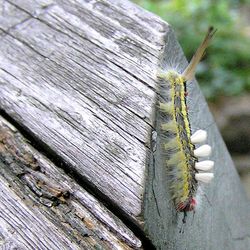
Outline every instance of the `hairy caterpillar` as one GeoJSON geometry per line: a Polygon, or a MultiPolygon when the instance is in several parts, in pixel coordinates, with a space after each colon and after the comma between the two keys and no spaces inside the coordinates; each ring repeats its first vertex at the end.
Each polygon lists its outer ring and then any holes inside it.
{"type": "Polygon", "coordinates": [[[208,160],[198,161],[198,157],[206,157],[210,155],[211,151],[211,147],[206,144],[196,148],[195,144],[204,142],[208,136],[206,130],[199,130],[192,134],[190,126],[186,102],[186,85],[188,81],[193,79],[196,67],[215,32],[214,27],[210,27],[203,41],[197,50],[184,72],[180,74],[175,71],[162,72],[158,73],[159,91],[157,110],[159,114],[161,123],[159,132],[160,136],[160,140],[162,155],[167,168],[169,179],[169,185],[172,199],[175,207],[178,212],[184,212],[183,222],[185,222],[186,212],[195,210],[197,202],[196,197],[199,182],[209,183],[214,178],[213,173],[206,172],[213,168],[215,162],[208,160]]]}

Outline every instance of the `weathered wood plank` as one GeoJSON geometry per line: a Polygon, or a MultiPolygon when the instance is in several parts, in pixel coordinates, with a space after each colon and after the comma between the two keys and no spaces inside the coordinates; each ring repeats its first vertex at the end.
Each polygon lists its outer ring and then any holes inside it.
{"type": "Polygon", "coordinates": [[[9,3],[6,1],[1,1],[0,4],[0,29],[8,30],[9,28],[13,27],[18,24],[24,21],[30,17],[30,15],[29,14],[22,11],[22,12],[15,6],[14,5],[9,3]]]}
{"type": "Polygon", "coordinates": [[[1,86],[2,92],[1,107],[67,162],[68,167],[76,171],[109,198],[134,219],[141,214],[141,200],[144,190],[144,177],[146,158],[149,145],[149,137],[152,124],[152,110],[154,95],[154,77],[157,65],[159,53],[162,45],[159,38],[164,35],[163,31],[169,27],[153,15],[139,16],[140,9],[129,3],[124,4],[119,1],[80,1],[49,1],[47,8],[39,1],[8,1],[21,11],[30,14],[30,19],[5,30],[0,42],[1,50],[1,86]],[[119,13],[119,18],[114,19],[114,13],[119,13]],[[110,16],[106,13],[110,10],[110,16]]]}
{"type": "Polygon", "coordinates": [[[12,249],[15,247],[19,249],[136,249],[140,247],[141,243],[127,227],[92,196],[52,163],[30,146],[18,132],[18,131],[0,117],[0,217],[0,231],[1,239],[0,246],[6,249],[12,249]]]}
{"type": "Polygon", "coordinates": [[[74,170],[85,182],[81,183],[92,187],[92,191],[101,194],[133,221],[142,228],[145,221],[145,233],[158,249],[247,249],[249,242],[249,214],[247,210],[249,206],[229,155],[213,121],[203,97],[195,81],[188,86],[189,98],[188,97],[192,129],[203,128],[207,129],[209,134],[209,143],[214,149],[213,159],[216,163],[214,183],[205,190],[211,205],[203,197],[203,204],[194,217],[190,216],[184,228],[184,233],[179,233],[182,215],[176,215],[169,198],[166,180],[166,172],[156,152],[151,159],[148,175],[146,169],[147,157],[150,152],[150,139],[151,130],[154,126],[154,104],[156,83],[155,72],[159,66],[165,69],[172,68],[182,71],[186,65],[186,61],[173,33],[166,23],[126,1],[45,1],[9,1],[22,15],[28,14],[29,18],[11,27],[1,27],[0,78],[1,90],[0,107],[24,128],[62,159],[68,171],[74,170]],[[146,191],[143,208],[142,204],[145,185],[146,191]]]}

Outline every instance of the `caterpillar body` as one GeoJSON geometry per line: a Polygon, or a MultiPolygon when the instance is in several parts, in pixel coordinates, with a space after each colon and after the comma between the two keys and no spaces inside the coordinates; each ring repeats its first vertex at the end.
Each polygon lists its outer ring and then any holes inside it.
{"type": "Polygon", "coordinates": [[[166,165],[169,178],[169,186],[173,202],[175,207],[178,212],[184,212],[184,217],[183,222],[185,222],[186,212],[195,210],[197,202],[196,197],[199,182],[209,183],[213,177],[213,173],[206,172],[213,168],[214,162],[208,160],[198,161],[199,157],[206,157],[210,155],[211,151],[211,147],[206,144],[196,148],[195,144],[205,142],[208,133],[204,130],[199,130],[192,134],[189,119],[186,101],[187,95],[186,85],[189,80],[193,79],[196,66],[199,63],[208,44],[215,32],[213,28],[210,27],[205,38],[196,52],[187,68],[180,74],[175,71],[162,72],[158,73],[159,90],[157,110],[160,116],[160,140],[162,156],[166,165]]]}

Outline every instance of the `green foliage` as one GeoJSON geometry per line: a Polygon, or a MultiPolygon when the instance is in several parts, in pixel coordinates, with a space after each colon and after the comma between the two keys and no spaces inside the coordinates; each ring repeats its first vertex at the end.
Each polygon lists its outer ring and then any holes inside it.
{"type": "Polygon", "coordinates": [[[234,95],[250,90],[250,66],[249,37],[247,37],[241,24],[240,13],[238,9],[240,4],[246,4],[250,2],[249,0],[240,1],[214,0],[207,1],[203,0],[195,0],[191,1],[179,0],[133,0],[138,4],[150,11],[155,13],[171,24],[175,31],[182,47],[189,61],[206,33],[208,26],[212,25],[218,30],[208,50],[204,59],[198,68],[196,76],[200,83],[204,93],[207,98],[214,99],[221,95],[234,95]]]}

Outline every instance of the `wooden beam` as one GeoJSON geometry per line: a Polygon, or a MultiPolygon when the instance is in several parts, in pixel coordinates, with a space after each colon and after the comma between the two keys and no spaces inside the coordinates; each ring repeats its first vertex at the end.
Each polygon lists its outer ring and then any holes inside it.
{"type": "Polygon", "coordinates": [[[144,175],[147,155],[150,143],[149,139],[152,125],[152,113],[155,83],[154,79],[159,55],[162,45],[159,39],[169,27],[156,16],[149,21],[150,14],[140,17],[141,10],[130,3],[124,4],[118,1],[115,5],[113,1],[78,3],[74,1],[61,1],[44,7],[43,1],[34,3],[30,1],[9,1],[8,4],[13,5],[22,13],[28,14],[29,18],[16,24],[11,28],[3,29],[3,34],[1,40],[1,56],[2,108],[20,124],[28,130],[66,163],[69,169],[76,172],[134,219],[141,214],[141,198],[144,192],[144,175]],[[120,13],[117,18],[114,13],[120,13]]]}
{"type": "Polygon", "coordinates": [[[1,247],[9,248],[28,249],[135,249],[141,247],[141,242],[121,221],[109,211],[94,197],[56,166],[33,148],[13,126],[0,117],[0,196],[1,224],[0,228],[1,238],[1,247]]]}
{"type": "MultiPolygon", "coordinates": [[[[158,69],[174,69],[181,72],[187,64],[186,60],[171,28],[164,21],[129,2],[117,0],[89,1],[60,0],[39,1],[8,0],[3,3],[5,15],[13,16],[11,21],[5,21],[0,27],[0,77],[1,91],[0,106],[4,116],[11,121],[46,155],[66,172],[62,175],[72,174],[74,181],[85,187],[114,214],[130,225],[133,231],[140,230],[141,237],[147,237],[159,249],[247,249],[249,242],[249,205],[230,157],[218,131],[204,99],[195,81],[188,86],[188,104],[192,130],[200,128],[208,130],[208,142],[214,149],[212,158],[215,162],[215,178],[212,185],[203,188],[208,198],[204,198],[193,219],[190,215],[184,228],[184,233],[180,233],[182,214],[176,214],[169,196],[166,180],[166,171],[159,154],[151,150],[151,132],[155,130],[154,111],[157,85],[156,74],[158,69]]],[[[138,239],[133,238],[127,246],[140,246],[138,239]]]]}

